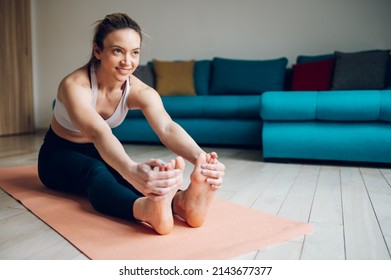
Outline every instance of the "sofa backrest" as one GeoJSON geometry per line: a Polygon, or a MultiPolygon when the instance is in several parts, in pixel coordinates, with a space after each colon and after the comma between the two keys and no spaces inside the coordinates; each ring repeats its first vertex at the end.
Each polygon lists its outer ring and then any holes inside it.
{"type": "MultiPolygon", "coordinates": [[[[263,60],[243,60],[235,59],[215,58],[211,60],[195,60],[193,76],[195,89],[197,95],[255,95],[260,94],[265,91],[276,90],[284,90],[286,82],[285,75],[287,71],[287,58],[283,57],[282,58],[263,60]]],[[[153,62],[149,62],[145,65],[140,65],[133,74],[152,87],[156,88],[162,73],[156,73],[157,69],[154,67],[153,62]]],[[[172,80],[181,79],[181,76],[172,77],[172,80]]]]}
{"type": "MultiPolygon", "coordinates": [[[[343,53],[339,52],[317,55],[299,55],[293,67],[287,67],[288,60],[284,57],[266,60],[251,60],[229,59],[216,57],[212,59],[195,60],[193,78],[195,91],[195,95],[249,95],[260,94],[266,91],[312,90],[377,89],[391,88],[391,56],[387,50],[371,50],[353,53],[343,53]],[[368,74],[360,72],[358,68],[374,72],[381,77],[373,84],[374,78],[367,78],[368,74]],[[354,58],[361,59],[361,64],[350,72],[349,63],[354,63],[354,58]],[[340,63],[346,57],[351,60],[346,64],[340,63]],[[362,61],[366,61],[370,67],[363,65],[362,61]],[[337,67],[346,70],[336,72],[337,67]],[[325,61],[333,61],[331,66],[325,61]],[[361,84],[355,85],[356,81],[360,80],[361,84]],[[363,79],[367,80],[366,84],[362,84],[363,79]],[[358,80],[354,75],[361,75],[358,80]]],[[[155,89],[158,82],[153,63],[152,61],[144,65],[140,65],[133,74],[155,89]]],[[[182,77],[173,77],[174,81],[182,77]]]]}

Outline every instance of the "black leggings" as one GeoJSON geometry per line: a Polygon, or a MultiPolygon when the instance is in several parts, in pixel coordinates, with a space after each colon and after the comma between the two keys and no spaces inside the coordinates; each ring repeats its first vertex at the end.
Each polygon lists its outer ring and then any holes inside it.
{"type": "Polygon", "coordinates": [[[134,202],[143,195],[139,192],[130,184],[116,171],[105,163],[94,146],[93,144],[79,144],[68,141],[56,135],[50,127],[45,136],[44,141],[39,153],[38,162],[38,171],[40,179],[44,185],[49,188],[70,193],[86,194],[93,207],[101,213],[116,217],[134,220],[133,211],[134,202]]]}

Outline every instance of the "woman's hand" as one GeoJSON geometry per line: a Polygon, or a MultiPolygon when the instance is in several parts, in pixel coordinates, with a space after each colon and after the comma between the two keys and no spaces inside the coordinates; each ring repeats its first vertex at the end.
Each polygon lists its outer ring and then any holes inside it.
{"type": "Polygon", "coordinates": [[[183,179],[183,171],[180,169],[167,168],[168,165],[173,163],[165,163],[161,160],[157,159],[152,159],[143,163],[139,163],[135,165],[131,172],[131,179],[130,183],[139,191],[145,196],[155,201],[161,200],[179,185],[182,185],[183,179]]]}
{"type": "Polygon", "coordinates": [[[216,152],[211,152],[213,153],[208,153],[206,159],[207,159],[207,163],[202,165],[201,167],[202,169],[201,173],[207,177],[208,177],[207,182],[210,184],[211,188],[218,190],[222,187],[223,179],[224,174],[225,176],[225,165],[220,162],[217,160],[218,156],[216,152]]]}

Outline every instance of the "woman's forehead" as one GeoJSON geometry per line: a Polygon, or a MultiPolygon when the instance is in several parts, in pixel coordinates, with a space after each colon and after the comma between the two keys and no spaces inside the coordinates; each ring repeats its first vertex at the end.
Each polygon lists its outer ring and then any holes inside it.
{"type": "Polygon", "coordinates": [[[129,28],[125,28],[127,29],[122,29],[116,30],[108,34],[104,40],[104,45],[105,47],[118,46],[124,48],[129,48],[133,49],[136,48],[140,48],[141,43],[141,39],[139,34],[134,30],[129,28]]]}

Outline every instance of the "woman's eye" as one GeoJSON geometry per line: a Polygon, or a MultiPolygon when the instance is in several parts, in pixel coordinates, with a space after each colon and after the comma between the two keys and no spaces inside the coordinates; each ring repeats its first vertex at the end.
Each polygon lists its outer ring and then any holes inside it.
{"type": "Polygon", "coordinates": [[[115,49],[112,51],[116,54],[119,54],[123,52],[119,49],[115,49]]]}

